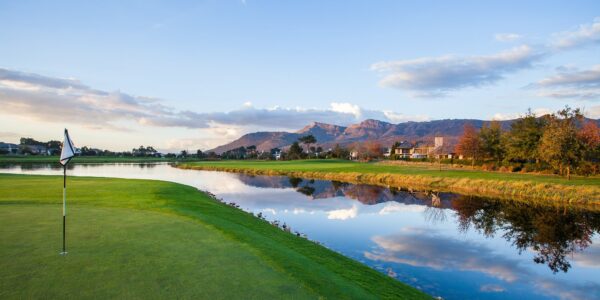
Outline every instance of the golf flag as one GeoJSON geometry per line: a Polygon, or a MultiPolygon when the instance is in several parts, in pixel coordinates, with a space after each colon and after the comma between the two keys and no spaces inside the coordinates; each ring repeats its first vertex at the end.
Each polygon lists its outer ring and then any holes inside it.
{"type": "Polygon", "coordinates": [[[60,164],[64,166],[69,162],[71,158],[75,156],[76,150],[76,149],[70,137],[69,136],[67,129],[65,129],[64,132],[64,139],[60,157],[60,164]]]}
{"type": "Polygon", "coordinates": [[[66,248],[66,173],[67,165],[71,159],[76,155],[76,149],[68,133],[67,128],[64,131],[64,139],[61,152],[60,159],[60,163],[63,167],[63,242],[61,255],[67,255],[66,248]]]}

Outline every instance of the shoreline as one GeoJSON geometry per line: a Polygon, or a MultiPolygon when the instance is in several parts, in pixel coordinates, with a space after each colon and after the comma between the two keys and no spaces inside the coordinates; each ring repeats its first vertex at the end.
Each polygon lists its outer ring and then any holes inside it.
{"type": "Polygon", "coordinates": [[[547,183],[537,183],[530,181],[518,181],[463,178],[452,178],[440,176],[412,175],[385,173],[338,172],[281,170],[269,169],[260,169],[245,167],[194,165],[184,163],[175,165],[176,168],[194,170],[219,171],[252,175],[283,176],[322,180],[332,180],[358,184],[366,184],[407,189],[428,190],[439,192],[451,192],[471,196],[494,198],[505,200],[511,200],[522,201],[530,203],[550,205],[569,205],[596,210],[600,210],[600,188],[592,186],[571,186],[547,183]]]}

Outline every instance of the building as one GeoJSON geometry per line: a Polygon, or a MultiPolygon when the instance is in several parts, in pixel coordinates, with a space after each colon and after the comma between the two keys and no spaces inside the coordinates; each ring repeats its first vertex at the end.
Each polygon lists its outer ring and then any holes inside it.
{"type": "Polygon", "coordinates": [[[405,140],[398,144],[394,150],[394,155],[395,155],[402,158],[410,158],[411,156],[411,152],[413,148],[413,144],[405,140]]]}
{"type": "Polygon", "coordinates": [[[23,154],[24,153],[27,153],[35,155],[48,155],[48,149],[46,146],[40,145],[21,145],[23,154]]]}
{"type": "Polygon", "coordinates": [[[0,142],[0,154],[14,155],[22,153],[21,152],[19,146],[20,145],[9,143],[0,142]]]}
{"type": "Polygon", "coordinates": [[[415,159],[430,158],[451,158],[455,157],[455,153],[450,145],[444,143],[444,138],[435,136],[433,144],[421,141],[415,142],[414,144],[405,140],[401,142],[396,145],[392,154],[396,157],[401,158],[411,158],[415,159]]]}

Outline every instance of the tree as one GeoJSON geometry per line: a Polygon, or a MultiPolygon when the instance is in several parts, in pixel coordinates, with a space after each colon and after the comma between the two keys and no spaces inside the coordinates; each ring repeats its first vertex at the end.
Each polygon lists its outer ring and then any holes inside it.
{"type": "Polygon", "coordinates": [[[290,148],[288,151],[288,157],[291,159],[298,159],[302,158],[303,153],[303,149],[300,146],[298,142],[294,142],[290,147],[290,148]]]}
{"type": "Polygon", "coordinates": [[[22,137],[20,139],[20,145],[36,145],[40,146],[45,144],[44,143],[36,140],[32,138],[28,138],[22,137]]]}
{"type": "Polygon", "coordinates": [[[345,148],[341,146],[338,144],[336,144],[333,149],[332,152],[333,157],[338,158],[342,158],[347,159],[349,155],[349,151],[345,148]]]}
{"type": "Polygon", "coordinates": [[[472,166],[474,166],[475,160],[478,160],[481,150],[481,143],[479,135],[477,131],[474,126],[468,123],[464,125],[464,131],[456,147],[456,152],[466,157],[471,158],[472,166]]]}
{"type": "Polygon", "coordinates": [[[584,148],[580,140],[577,135],[578,131],[577,124],[584,118],[579,109],[572,110],[568,105],[565,109],[559,111],[555,114],[551,115],[541,138],[538,151],[540,158],[549,164],[562,175],[566,175],[569,180],[571,175],[571,170],[575,168],[581,162],[584,148]]]}
{"type": "Polygon", "coordinates": [[[320,146],[319,145],[316,149],[316,152],[317,156],[321,155],[322,151],[323,153],[323,148],[320,146]]]}
{"type": "Polygon", "coordinates": [[[188,153],[186,150],[182,150],[180,153],[180,157],[185,158],[187,157],[188,153]]]}
{"type": "Polygon", "coordinates": [[[308,149],[310,149],[310,145],[313,144],[315,144],[317,141],[315,137],[311,134],[311,135],[304,136],[299,138],[298,140],[301,144],[302,143],[308,147],[308,149]]]}
{"type": "Polygon", "coordinates": [[[196,153],[196,157],[200,159],[204,157],[204,154],[199,148],[196,153]]]}
{"type": "Polygon", "coordinates": [[[587,121],[579,131],[578,134],[578,138],[583,148],[583,162],[578,171],[579,174],[584,175],[598,174],[600,171],[600,129],[597,124],[593,121],[587,121]]]}
{"type": "Polygon", "coordinates": [[[545,124],[545,119],[539,118],[529,110],[526,115],[518,119],[511,124],[511,128],[506,137],[506,158],[510,160],[519,161],[537,161],[539,144],[542,136],[545,124]]]}
{"type": "Polygon", "coordinates": [[[481,153],[484,157],[493,159],[499,162],[503,158],[504,154],[504,149],[502,143],[502,132],[500,123],[497,121],[493,121],[489,124],[484,124],[479,133],[479,135],[481,142],[481,153]]]}
{"type": "Polygon", "coordinates": [[[366,141],[364,144],[364,150],[363,152],[365,156],[365,159],[375,159],[381,157],[382,153],[382,148],[381,144],[375,141],[366,141]]]}

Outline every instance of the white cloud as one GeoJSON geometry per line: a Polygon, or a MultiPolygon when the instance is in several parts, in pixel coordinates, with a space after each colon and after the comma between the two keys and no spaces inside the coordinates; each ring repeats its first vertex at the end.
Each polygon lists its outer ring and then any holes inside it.
{"type": "Polygon", "coordinates": [[[413,92],[415,96],[441,96],[450,91],[468,87],[475,87],[492,84],[502,79],[504,75],[532,67],[534,62],[538,61],[543,55],[525,44],[497,54],[477,56],[457,56],[449,55],[438,57],[427,57],[409,60],[379,62],[372,65],[371,70],[386,74],[380,82],[381,86],[408,90],[413,92]]]}
{"type": "Polygon", "coordinates": [[[389,202],[385,204],[385,205],[378,213],[378,214],[383,215],[399,212],[423,212],[425,211],[427,207],[422,205],[409,205],[403,204],[396,202],[389,202]]]}
{"type": "MultiPolygon", "coordinates": [[[[497,113],[493,115],[491,119],[500,121],[503,120],[511,120],[519,118],[523,116],[524,114],[520,112],[518,113],[497,113]]],[[[537,116],[541,116],[554,113],[551,109],[545,108],[535,108],[537,109],[532,109],[532,113],[533,113],[537,116]]]]}
{"type": "Polygon", "coordinates": [[[553,47],[558,50],[564,50],[577,47],[600,43],[600,18],[595,18],[592,24],[585,24],[581,25],[576,29],[571,31],[567,31],[555,34],[552,43],[553,47]]]}
{"type": "Polygon", "coordinates": [[[328,212],[328,219],[342,220],[351,219],[356,217],[358,213],[358,206],[354,204],[351,208],[347,209],[343,209],[333,210],[328,212]]]}
{"type": "Polygon", "coordinates": [[[410,121],[426,121],[431,119],[428,116],[424,115],[407,115],[390,111],[383,111],[383,113],[387,119],[391,121],[393,123],[400,123],[410,121]]]}
{"type": "Polygon", "coordinates": [[[505,288],[499,285],[495,284],[485,284],[487,285],[483,285],[480,287],[480,291],[485,292],[504,292],[505,290],[505,288]]]}
{"type": "Polygon", "coordinates": [[[499,33],[494,36],[497,41],[504,42],[510,42],[515,41],[522,38],[522,35],[521,35],[514,33],[499,33]]]}
{"type": "Polygon", "coordinates": [[[595,100],[600,99],[600,65],[596,65],[586,70],[580,70],[572,67],[566,68],[558,68],[558,73],[552,76],[543,79],[532,85],[531,86],[539,89],[538,96],[565,99],[595,100]]]}
{"type": "Polygon", "coordinates": [[[600,268],[600,244],[593,244],[584,251],[573,253],[573,259],[578,265],[582,267],[593,268],[600,268]]]}
{"type": "Polygon", "coordinates": [[[355,116],[355,118],[360,119],[362,114],[362,110],[358,105],[354,105],[349,103],[340,103],[334,102],[330,104],[331,108],[332,111],[335,112],[347,114],[351,114],[355,116]]]}
{"type": "Polygon", "coordinates": [[[600,105],[596,106],[594,106],[584,109],[584,112],[587,117],[596,119],[600,119],[600,105]]]}

